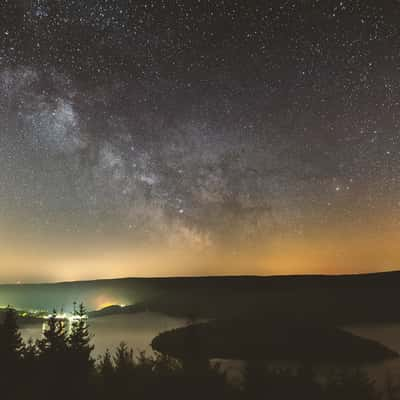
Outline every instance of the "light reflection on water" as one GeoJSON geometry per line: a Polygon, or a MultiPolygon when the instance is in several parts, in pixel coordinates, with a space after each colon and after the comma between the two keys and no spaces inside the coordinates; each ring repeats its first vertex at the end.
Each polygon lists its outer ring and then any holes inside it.
{"type": "MultiPolygon", "coordinates": [[[[95,346],[94,355],[97,356],[104,353],[107,348],[113,352],[122,340],[135,350],[140,351],[145,350],[148,354],[153,354],[150,344],[153,338],[162,331],[169,330],[187,325],[187,320],[179,318],[170,317],[165,315],[156,313],[145,312],[136,314],[124,315],[115,315],[103,317],[93,318],[89,320],[89,327],[90,331],[93,335],[93,342],[95,346]]],[[[26,326],[21,329],[23,337],[26,341],[31,336],[34,340],[41,338],[41,324],[34,324],[36,325],[26,326]]]]}
{"type": "MultiPolygon", "coordinates": [[[[184,319],[170,317],[162,314],[147,312],[129,315],[115,315],[90,319],[90,331],[94,334],[93,341],[95,345],[95,356],[102,354],[108,349],[113,352],[121,341],[125,342],[136,351],[145,350],[149,355],[153,353],[149,343],[158,334],[163,331],[185,326],[188,321],[184,319]]],[[[375,340],[400,353],[400,324],[384,325],[363,325],[346,327],[345,329],[357,335],[375,340]]],[[[392,375],[395,382],[400,381],[400,358],[382,363],[362,366],[380,386],[384,385],[388,372],[392,375]]],[[[229,378],[233,381],[239,382],[241,378],[241,373],[244,363],[239,360],[212,360],[220,363],[223,370],[227,372],[229,378]]],[[[22,329],[23,336],[26,340],[30,337],[37,340],[41,335],[41,324],[31,325],[22,329]]],[[[268,365],[281,368],[298,366],[293,362],[272,361],[268,365]]],[[[329,373],[333,366],[320,366],[318,370],[322,373],[329,373]]]]}

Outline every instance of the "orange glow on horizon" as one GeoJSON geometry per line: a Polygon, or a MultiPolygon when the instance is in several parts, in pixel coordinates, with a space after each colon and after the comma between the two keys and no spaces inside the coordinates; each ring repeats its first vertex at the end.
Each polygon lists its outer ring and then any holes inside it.
{"type": "MultiPolygon", "coordinates": [[[[387,223],[385,228],[378,229],[375,224],[370,222],[364,226],[356,225],[334,227],[328,232],[320,231],[315,227],[301,234],[281,233],[267,239],[263,237],[256,243],[235,243],[212,245],[199,246],[199,240],[195,236],[196,246],[177,240],[171,244],[164,244],[134,247],[129,243],[86,243],[82,241],[78,246],[61,244],[57,246],[43,242],[38,244],[14,241],[7,243],[0,255],[0,282],[66,281],[126,277],[225,275],[271,275],[304,274],[332,274],[372,272],[397,269],[400,265],[400,250],[398,246],[400,235],[395,224],[387,223]]],[[[98,307],[123,303],[123,299],[105,299],[97,301],[98,307]]]]}

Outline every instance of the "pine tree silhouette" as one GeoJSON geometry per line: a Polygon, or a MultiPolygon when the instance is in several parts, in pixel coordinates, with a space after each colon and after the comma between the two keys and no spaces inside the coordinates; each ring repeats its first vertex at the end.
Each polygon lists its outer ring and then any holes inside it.
{"type": "Polygon", "coordinates": [[[1,337],[0,346],[0,356],[2,360],[9,362],[15,362],[21,359],[22,354],[24,349],[24,344],[17,323],[17,314],[15,310],[9,307],[8,307],[6,311],[2,327],[0,333],[1,337]]]}
{"type": "MultiPolygon", "coordinates": [[[[58,319],[56,311],[54,309],[52,315],[48,318],[46,326],[43,332],[43,337],[37,343],[39,351],[38,367],[41,380],[45,380],[47,386],[47,390],[43,395],[44,398],[51,398],[52,394],[59,392],[59,388],[65,386],[65,380],[69,373],[68,362],[68,356],[67,335],[65,327],[65,321],[58,319]]],[[[68,385],[58,397],[63,399],[68,397],[68,391],[69,387],[68,385]]]]}
{"type": "Polygon", "coordinates": [[[110,351],[108,348],[102,357],[101,357],[99,362],[98,369],[99,372],[101,377],[106,380],[110,380],[114,373],[115,372],[110,351]]]}
{"type": "Polygon", "coordinates": [[[136,378],[135,369],[135,363],[133,357],[133,350],[129,348],[125,342],[121,342],[116,351],[114,356],[115,370],[115,387],[122,396],[124,394],[129,396],[133,396],[135,389],[135,382],[136,378]]]}
{"type": "Polygon", "coordinates": [[[65,327],[65,321],[57,319],[57,313],[54,309],[52,314],[47,321],[47,325],[43,332],[43,338],[38,341],[38,347],[40,351],[41,357],[49,357],[53,355],[59,355],[67,351],[67,333],[65,327]]]}
{"type": "Polygon", "coordinates": [[[116,351],[114,358],[115,365],[115,369],[116,373],[120,375],[124,375],[133,370],[135,366],[133,355],[133,350],[129,348],[125,342],[121,342],[116,351]]]}
{"type": "Polygon", "coordinates": [[[5,312],[3,323],[0,328],[0,382],[4,396],[9,395],[13,391],[18,379],[18,374],[21,367],[22,356],[24,348],[24,346],[17,323],[17,314],[15,310],[10,307],[8,307],[5,312]]]}
{"type": "Polygon", "coordinates": [[[111,398],[114,393],[115,375],[115,369],[113,363],[111,354],[108,348],[105,353],[99,358],[97,369],[99,377],[98,381],[99,383],[99,390],[101,398],[107,399],[111,398]]]}
{"type": "Polygon", "coordinates": [[[74,316],[78,317],[78,319],[72,322],[72,327],[71,332],[69,336],[68,341],[69,348],[73,354],[77,357],[77,361],[85,363],[88,368],[92,367],[94,363],[94,359],[90,356],[95,346],[91,344],[91,336],[89,333],[89,327],[87,322],[86,313],[87,312],[82,302],[79,306],[78,310],[74,310],[74,316]]]}
{"type": "Polygon", "coordinates": [[[78,393],[81,397],[88,389],[89,379],[91,374],[94,373],[94,360],[91,355],[94,347],[91,343],[91,336],[89,332],[86,313],[87,312],[82,302],[77,310],[74,303],[74,317],[77,318],[72,321],[71,332],[67,340],[68,348],[69,373],[74,382],[74,385],[71,389],[75,398],[78,393]]]}

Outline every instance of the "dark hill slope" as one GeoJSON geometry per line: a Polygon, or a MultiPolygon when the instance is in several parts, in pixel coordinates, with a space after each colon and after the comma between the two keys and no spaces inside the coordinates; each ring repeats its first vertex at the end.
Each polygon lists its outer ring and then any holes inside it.
{"type": "Polygon", "coordinates": [[[192,325],[159,334],[152,342],[153,349],[169,355],[183,359],[196,357],[207,359],[213,358],[255,360],[296,360],[304,362],[335,363],[357,363],[378,362],[399,355],[376,342],[356,336],[330,325],[320,324],[298,320],[288,321],[276,321],[272,322],[260,320],[238,319],[236,320],[226,320],[192,325]]]}
{"type": "Polygon", "coordinates": [[[400,271],[374,274],[334,276],[282,276],[260,277],[245,276],[229,277],[154,278],[133,278],[48,284],[12,285],[0,285],[0,305],[10,304],[20,308],[50,309],[63,306],[67,310],[74,301],[84,301],[91,310],[114,304],[127,304],[133,307],[109,309],[108,312],[134,312],[148,309],[178,316],[189,317],[197,316],[210,318],[235,317],[242,315],[260,315],[271,318],[275,315],[302,316],[338,323],[393,321],[400,321],[398,306],[400,302],[400,271]]]}

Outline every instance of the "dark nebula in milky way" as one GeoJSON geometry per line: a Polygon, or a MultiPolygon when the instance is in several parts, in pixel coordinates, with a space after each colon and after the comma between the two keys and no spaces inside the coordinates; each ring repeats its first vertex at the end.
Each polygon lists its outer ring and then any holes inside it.
{"type": "Polygon", "coordinates": [[[400,195],[400,82],[400,3],[396,1],[351,0],[253,1],[28,0],[3,0],[0,7],[0,237],[6,245],[0,265],[17,267],[1,276],[6,279],[29,275],[29,279],[57,279],[128,275],[250,273],[348,272],[394,268],[400,260],[397,248],[400,195]]]}

